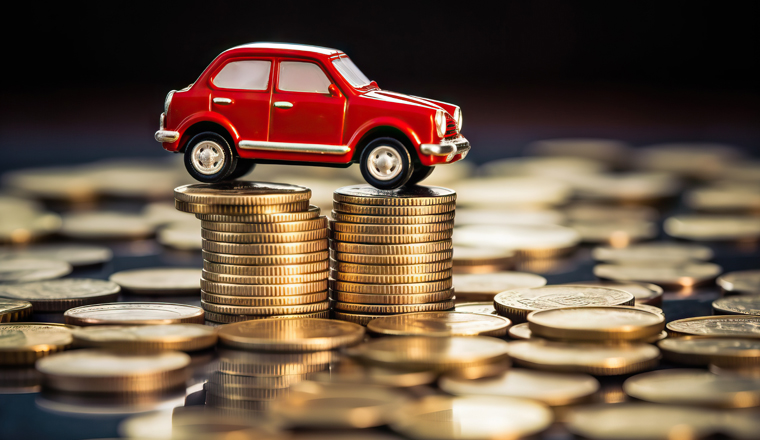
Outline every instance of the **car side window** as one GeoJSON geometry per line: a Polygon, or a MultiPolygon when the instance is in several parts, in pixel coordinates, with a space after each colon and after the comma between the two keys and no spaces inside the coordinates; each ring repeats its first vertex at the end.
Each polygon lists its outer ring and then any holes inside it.
{"type": "Polygon", "coordinates": [[[282,61],[280,64],[278,89],[284,91],[322,93],[326,94],[329,93],[328,87],[332,83],[329,79],[318,65],[310,62],[304,62],[282,61]]]}
{"type": "Polygon", "coordinates": [[[257,60],[244,60],[242,61],[233,61],[226,64],[218,74],[213,78],[213,84],[220,88],[231,89],[254,90],[267,90],[271,65],[271,61],[257,60]]]}

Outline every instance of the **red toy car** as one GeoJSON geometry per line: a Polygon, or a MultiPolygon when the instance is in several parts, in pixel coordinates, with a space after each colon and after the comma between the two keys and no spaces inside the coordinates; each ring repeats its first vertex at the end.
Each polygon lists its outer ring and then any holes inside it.
{"type": "Polygon", "coordinates": [[[193,84],[181,90],[168,92],[155,137],[167,151],[184,152],[187,171],[200,182],[214,182],[239,177],[249,172],[256,162],[345,167],[358,162],[365,180],[376,188],[389,189],[419,182],[426,178],[436,165],[452,163],[465,157],[471,146],[461,134],[462,110],[456,105],[381,90],[375,82],[368,79],[342,51],[307,45],[275,43],[252,43],[227,50],[218,56],[193,84]]]}

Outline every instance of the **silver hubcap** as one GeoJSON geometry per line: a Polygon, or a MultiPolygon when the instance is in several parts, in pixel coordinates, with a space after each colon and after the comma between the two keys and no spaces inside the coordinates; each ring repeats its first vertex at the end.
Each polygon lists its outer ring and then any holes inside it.
{"type": "Polygon", "coordinates": [[[400,174],[402,170],[402,159],[398,152],[393,148],[386,146],[378,146],[371,151],[367,163],[369,173],[376,179],[384,181],[392,180],[400,174]]]}
{"type": "Polygon", "coordinates": [[[206,175],[216,174],[221,170],[224,165],[225,161],[223,150],[221,146],[215,142],[207,140],[199,143],[194,146],[191,154],[193,166],[199,173],[206,175]]]}

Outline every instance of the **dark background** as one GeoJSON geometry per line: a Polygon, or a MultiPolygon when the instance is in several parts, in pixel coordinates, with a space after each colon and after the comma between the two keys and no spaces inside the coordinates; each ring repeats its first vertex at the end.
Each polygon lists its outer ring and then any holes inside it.
{"type": "Polygon", "coordinates": [[[460,2],[246,2],[190,1],[177,4],[114,1],[94,3],[20,7],[28,10],[5,16],[2,32],[5,77],[0,118],[0,145],[5,157],[0,170],[121,155],[129,156],[162,155],[164,150],[152,139],[166,92],[189,85],[222,50],[251,41],[275,41],[313,44],[343,49],[367,75],[386,89],[454,102],[462,106],[465,117],[464,132],[474,147],[469,159],[480,162],[489,158],[517,154],[527,141],[545,137],[588,136],[621,138],[637,145],[663,141],[720,141],[755,151],[760,144],[760,118],[757,15],[750,5],[725,2],[616,2],[510,1],[494,3],[460,2]]]}

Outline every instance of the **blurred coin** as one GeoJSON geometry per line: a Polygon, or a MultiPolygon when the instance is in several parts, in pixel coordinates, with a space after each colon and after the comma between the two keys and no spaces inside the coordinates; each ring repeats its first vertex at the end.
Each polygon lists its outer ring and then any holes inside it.
{"type": "Polygon", "coordinates": [[[621,164],[624,158],[629,156],[630,148],[628,144],[622,141],[607,139],[585,138],[559,138],[553,139],[538,140],[528,144],[525,150],[526,154],[532,155],[549,156],[568,156],[592,159],[613,164],[621,164]]]}
{"type": "Polygon", "coordinates": [[[281,255],[304,254],[317,252],[329,249],[327,238],[310,241],[289,243],[272,243],[250,244],[226,243],[213,241],[205,239],[202,240],[202,246],[203,250],[215,253],[241,255],[281,255]]]}
{"type": "Polygon", "coordinates": [[[760,316],[744,315],[720,315],[716,316],[705,316],[681,319],[667,323],[666,328],[671,336],[701,335],[705,336],[728,337],[760,338],[760,316]]]}
{"type": "Polygon", "coordinates": [[[436,292],[450,289],[452,285],[451,279],[443,279],[445,280],[421,283],[397,284],[364,284],[330,280],[330,286],[332,290],[345,291],[343,292],[366,294],[390,294],[394,295],[407,294],[414,294],[436,292]]]}
{"type": "Polygon", "coordinates": [[[461,336],[491,336],[500,337],[506,335],[507,330],[511,323],[507,318],[474,313],[456,312],[427,312],[425,313],[413,313],[374,319],[367,325],[367,329],[375,334],[402,336],[434,336],[438,337],[461,336]]]}
{"type": "Polygon", "coordinates": [[[255,419],[232,415],[210,410],[204,407],[179,407],[168,411],[155,411],[130,417],[119,423],[118,430],[121,437],[140,439],[169,439],[220,440],[232,438],[243,440],[276,438],[275,436],[269,437],[267,432],[255,419]]]}
{"type": "MultiPolygon", "coordinates": [[[[410,265],[425,264],[446,261],[452,258],[451,242],[444,242],[432,247],[433,252],[416,254],[390,255],[373,255],[365,254],[340,252],[333,249],[330,250],[330,256],[333,260],[357,264],[376,265],[410,265]],[[437,247],[445,250],[435,251],[437,247]]],[[[427,250],[428,248],[424,247],[420,250],[427,250]]],[[[369,248],[363,248],[358,250],[364,250],[369,248]]],[[[399,252],[405,249],[398,249],[399,252]]],[[[340,243],[335,243],[336,247],[340,243]]],[[[396,252],[396,249],[391,250],[396,252]]]]}
{"type": "Polygon", "coordinates": [[[591,396],[599,390],[600,386],[599,382],[591,376],[586,374],[556,373],[519,369],[512,369],[499,376],[474,380],[469,380],[444,376],[439,382],[440,389],[455,395],[485,395],[514,397],[537,400],[551,406],[562,406],[574,404],[589,400],[591,396]]]}
{"type": "Polygon", "coordinates": [[[204,311],[199,307],[183,304],[139,302],[122,302],[120,303],[100,304],[71,308],[64,313],[64,318],[67,324],[84,326],[93,325],[138,325],[191,323],[204,324],[204,311]]]}
{"type": "Polygon", "coordinates": [[[325,228],[307,231],[284,233],[253,233],[231,232],[223,232],[201,229],[201,237],[207,240],[229,243],[285,243],[304,242],[327,238],[329,231],[325,228]]]}
{"type": "Polygon", "coordinates": [[[692,190],[686,193],[684,197],[686,206],[695,211],[710,212],[756,212],[760,211],[760,188],[751,186],[745,183],[741,185],[730,185],[717,183],[712,187],[708,187],[692,190]]]}
{"type": "Polygon", "coordinates": [[[505,176],[525,176],[547,178],[560,181],[566,176],[572,176],[580,174],[593,174],[603,172],[606,167],[603,163],[592,159],[566,156],[541,157],[519,157],[494,160],[486,163],[479,168],[479,174],[498,177],[505,176]]]}
{"type": "Polygon", "coordinates": [[[290,392],[289,388],[278,388],[274,389],[260,388],[256,388],[241,386],[220,385],[215,383],[208,382],[203,385],[207,395],[211,394],[229,400],[260,401],[270,401],[286,397],[290,392]]]}
{"type": "Polygon", "coordinates": [[[286,295],[302,295],[317,292],[321,292],[328,289],[328,280],[323,280],[305,283],[297,284],[261,285],[232,284],[228,283],[219,283],[201,279],[200,282],[202,290],[210,293],[233,296],[258,297],[273,297],[286,295]]]}
{"type": "Polygon", "coordinates": [[[212,328],[198,324],[169,324],[165,325],[123,326],[95,326],[78,329],[73,332],[74,341],[78,346],[129,351],[151,351],[164,350],[195,351],[215,346],[217,339],[216,331],[212,328]]]}
{"type": "Polygon", "coordinates": [[[608,288],[576,286],[547,286],[535,288],[525,288],[508,290],[500,293],[494,297],[494,305],[499,314],[508,318],[516,323],[525,322],[528,314],[534,311],[561,307],[584,306],[602,306],[633,305],[634,297],[631,293],[621,290],[608,288]]]}
{"type": "Polygon", "coordinates": [[[82,167],[56,167],[30,168],[10,171],[3,174],[2,179],[4,187],[13,189],[23,194],[42,199],[72,201],[88,201],[96,198],[96,187],[90,171],[82,167]]]}
{"type": "Polygon", "coordinates": [[[360,341],[364,336],[364,330],[361,326],[346,322],[321,319],[305,319],[301,320],[260,320],[244,322],[225,326],[219,331],[219,339],[222,344],[234,347],[267,351],[307,351],[328,350],[353,345],[360,341]]]}
{"type": "Polygon", "coordinates": [[[32,303],[35,313],[56,312],[63,312],[71,308],[85,305],[116,301],[121,290],[116,283],[104,280],[77,278],[60,279],[7,285],[0,285],[0,297],[24,300],[32,303]]]}
{"type": "Polygon", "coordinates": [[[629,246],[620,248],[605,246],[599,246],[594,249],[592,254],[593,258],[599,261],[625,263],[643,263],[660,262],[669,263],[695,261],[706,261],[713,258],[713,252],[709,247],[693,244],[674,242],[655,242],[651,243],[633,244],[629,246]]]}
{"type": "Polygon", "coordinates": [[[338,202],[363,205],[394,206],[422,206],[437,205],[456,201],[456,192],[447,188],[417,185],[388,190],[376,188],[370,185],[364,184],[343,187],[336,189],[333,194],[334,201],[338,202]]]}
{"type": "Polygon", "coordinates": [[[474,301],[487,301],[492,300],[501,291],[525,288],[540,287],[546,285],[546,279],[538,275],[521,272],[501,272],[478,274],[455,274],[453,278],[453,285],[457,295],[460,300],[474,301]]]}
{"type": "Polygon", "coordinates": [[[305,304],[283,305],[261,306],[245,306],[222,304],[214,304],[201,300],[201,305],[203,309],[217,314],[238,315],[289,315],[296,314],[315,313],[328,310],[331,305],[327,300],[323,301],[305,304]]]}
{"type": "Polygon", "coordinates": [[[629,173],[607,174],[595,174],[577,175],[565,180],[575,188],[576,197],[585,200],[601,201],[623,203],[652,204],[677,195],[681,188],[679,181],[674,175],[666,173],[633,172],[629,173]]]}
{"type": "Polygon", "coordinates": [[[486,244],[490,247],[510,250],[514,251],[517,257],[528,258],[540,258],[553,257],[569,253],[577,247],[581,240],[580,236],[575,230],[561,226],[549,225],[503,225],[484,228],[476,226],[467,226],[458,228],[453,239],[457,246],[477,247],[486,244]]]}
{"type": "Polygon", "coordinates": [[[112,251],[107,247],[95,245],[71,244],[62,243],[60,244],[42,244],[19,248],[0,248],[0,260],[13,258],[58,260],[66,262],[75,267],[93,265],[107,262],[112,259],[112,251]]]}
{"type": "Polygon", "coordinates": [[[717,278],[716,283],[722,290],[724,294],[760,294],[760,270],[748,270],[746,271],[739,271],[726,273],[717,278]]]}
{"type": "Polygon", "coordinates": [[[75,392],[141,393],[162,390],[167,390],[184,384],[189,375],[190,356],[184,353],[169,351],[142,355],[122,353],[93,349],[82,349],[58,354],[41,359],[36,364],[36,369],[42,373],[45,385],[62,391],[75,392]]]}
{"type": "Polygon", "coordinates": [[[472,302],[460,303],[456,304],[454,312],[458,312],[473,313],[489,315],[498,315],[493,305],[493,301],[486,301],[484,302],[472,302]]]}
{"type": "Polygon", "coordinates": [[[742,161],[726,164],[722,166],[723,172],[721,177],[727,179],[737,182],[747,182],[756,183],[760,182],[760,161],[744,159],[742,161]]]}
{"type": "Polygon", "coordinates": [[[630,307],[599,307],[581,306],[536,311],[529,314],[527,318],[531,332],[537,336],[553,339],[592,341],[591,340],[605,341],[609,340],[630,341],[640,341],[660,334],[664,327],[664,316],[630,307]]]}
{"type": "Polygon", "coordinates": [[[6,243],[21,244],[36,241],[59,231],[62,223],[61,217],[57,214],[35,210],[31,211],[20,209],[0,213],[0,243],[6,243]]]}
{"type": "Polygon", "coordinates": [[[268,285],[291,284],[299,284],[328,279],[328,271],[324,271],[312,273],[291,275],[275,276],[256,276],[234,275],[220,274],[203,270],[202,273],[202,278],[211,282],[226,283],[244,285],[268,285]]]}
{"type": "Polygon", "coordinates": [[[760,340],[754,339],[743,339],[739,337],[733,338],[722,336],[718,337],[700,336],[686,336],[675,338],[670,338],[659,342],[658,345],[665,359],[673,363],[704,366],[710,364],[714,364],[724,367],[736,367],[756,365],[760,362],[760,340]]]}
{"type": "Polygon", "coordinates": [[[288,267],[294,265],[300,265],[323,262],[327,260],[329,254],[327,249],[317,252],[302,254],[278,255],[237,255],[211,252],[204,249],[202,253],[204,260],[215,263],[222,264],[248,266],[268,266],[274,270],[280,270],[284,273],[288,273],[288,267]]]}
{"type": "Polygon", "coordinates": [[[564,284],[564,285],[602,287],[611,288],[625,291],[631,293],[635,299],[635,304],[645,304],[658,305],[662,304],[663,289],[655,284],[647,283],[626,282],[604,281],[583,281],[564,284]]]}
{"type": "Polygon", "coordinates": [[[457,226],[477,225],[526,224],[560,224],[565,221],[565,217],[559,210],[541,209],[518,209],[514,208],[496,209],[470,209],[464,208],[462,209],[457,209],[455,222],[457,226]]]}
{"type": "Polygon", "coordinates": [[[386,315],[403,314],[423,312],[445,311],[454,309],[454,298],[430,303],[404,304],[366,304],[341,302],[337,301],[333,303],[333,309],[353,313],[361,313],[386,315]]]}
{"type": "Polygon", "coordinates": [[[718,376],[705,371],[694,369],[671,369],[669,370],[650,372],[637,375],[626,380],[622,386],[628,395],[637,399],[657,403],[672,404],[676,405],[683,404],[715,407],[738,408],[754,407],[760,405],[760,380],[747,379],[727,376],[718,376]]]}
{"type": "Polygon", "coordinates": [[[155,232],[155,226],[144,217],[140,215],[104,211],[102,212],[90,212],[72,213],[64,215],[62,227],[59,233],[68,238],[84,240],[125,240],[146,238],[152,236],[155,232]]]}
{"type": "Polygon", "coordinates": [[[445,214],[456,210],[456,202],[452,202],[432,205],[418,206],[386,206],[366,205],[352,204],[335,201],[333,203],[333,210],[339,212],[349,214],[365,216],[425,216],[445,214]]]}
{"type": "Polygon", "coordinates": [[[344,281],[356,283],[371,284],[399,284],[414,283],[429,282],[451,278],[452,274],[452,270],[448,269],[437,272],[414,274],[389,275],[383,274],[369,274],[342,272],[334,270],[330,271],[330,278],[340,281],[344,281]]]}
{"type": "Polygon", "coordinates": [[[714,314],[760,315],[760,295],[749,295],[747,296],[738,296],[716,299],[712,304],[714,314]]]}
{"type": "Polygon", "coordinates": [[[265,182],[258,182],[234,180],[216,183],[198,183],[181,186],[174,189],[174,199],[188,203],[230,205],[248,205],[252,206],[285,204],[296,202],[308,201],[311,196],[311,190],[305,187],[294,185],[265,182]]]}
{"type": "Polygon", "coordinates": [[[116,272],[109,277],[110,280],[120,285],[125,293],[140,295],[195,295],[200,291],[199,280],[201,274],[199,270],[194,268],[145,268],[116,272]]]}
{"type": "Polygon", "coordinates": [[[266,205],[248,205],[240,204],[236,205],[222,204],[213,204],[191,203],[178,200],[175,199],[175,208],[179,211],[196,214],[206,214],[232,216],[243,216],[267,214],[284,213],[298,212],[307,210],[310,206],[308,201],[266,205]]]}
{"type": "Polygon", "coordinates": [[[498,207],[532,207],[560,205],[567,201],[571,195],[571,188],[566,183],[537,177],[503,177],[493,178],[473,179],[457,183],[456,188],[459,204],[463,206],[477,206],[493,208],[498,207]]]}
{"type": "Polygon", "coordinates": [[[553,421],[553,413],[543,404],[530,399],[497,396],[427,396],[409,405],[399,409],[397,419],[391,424],[391,428],[407,437],[414,439],[458,440],[463,439],[514,439],[532,436],[547,429],[553,421]]]}
{"type": "Polygon", "coordinates": [[[510,327],[508,332],[509,336],[513,339],[518,339],[523,340],[532,338],[532,334],[529,328],[529,322],[525,322],[523,323],[517,324],[510,327]]]}
{"type": "MultiPolygon", "coordinates": [[[[32,312],[32,303],[21,300],[0,298],[0,322],[9,322],[25,320],[32,312]]],[[[2,287],[0,287],[0,295],[2,292],[2,287]]]]}
{"type": "MultiPolygon", "coordinates": [[[[267,353],[259,351],[245,351],[220,347],[218,347],[219,361],[218,371],[228,375],[249,377],[246,379],[239,377],[234,379],[227,377],[234,384],[239,383],[250,387],[269,385],[273,388],[280,388],[292,385],[292,378],[283,378],[283,376],[308,374],[323,370],[338,359],[336,351],[320,351],[305,353],[267,353]],[[287,385],[281,382],[286,381],[287,385]]],[[[306,377],[300,377],[296,382],[306,379],[306,377]]]]}
{"type": "Polygon", "coordinates": [[[654,368],[657,364],[660,356],[659,350],[650,344],[638,343],[623,345],[610,345],[587,343],[578,343],[554,342],[541,339],[530,339],[510,343],[510,358],[519,365],[534,369],[567,372],[587,373],[598,376],[629,374],[654,368]]]}
{"type": "Polygon", "coordinates": [[[721,366],[714,364],[710,364],[708,367],[708,371],[719,376],[726,376],[739,377],[753,379],[760,379],[760,366],[757,362],[753,362],[753,364],[748,366],[721,366]]]}
{"type": "Polygon", "coordinates": [[[294,320],[309,319],[330,319],[330,311],[328,310],[318,312],[298,314],[272,315],[249,315],[227,314],[207,312],[205,316],[207,321],[206,325],[214,325],[208,323],[217,323],[222,324],[237,323],[246,321],[266,319],[294,320]]]}
{"type": "Polygon", "coordinates": [[[176,222],[167,224],[159,229],[156,238],[161,245],[180,250],[187,251],[195,251],[201,249],[201,229],[196,223],[180,222],[176,222]]]}
{"type": "Polygon", "coordinates": [[[404,305],[430,303],[434,303],[455,298],[453,289],[448,289],[436,292],[413,294],[361,294],[331,290],[331,298],[336,301],[347,303],[364,304],[389,304],[404,305]]]}
{"type": "Polygon", "coordinates": [[[665,316],[664,311],[659,307],[646,304],[634,304],[632,307],[636,309],[645,311],[658,315],[665,316]]]}
{"type": "Polygon", "coordinates": [[[194,216],[202,221],[236,223],[272,223],[304,221],[318,218],[321,211],[319,207],[314,205],[308,205],[308,208],[292,212],[276,212],[252,214],[206,214],[196,213],[194,216]]]}
{"type": "Polygon", "coordinates": [[[319,382],[362,385],[367,384],[406,388],[431,384],[436,381],[438,375],[432,371],[421,369],[416,371],[412,370],[395,369],[363,364],[350,358],[343,358],[336,364],[331,365],[330,370],[316,373],[312,380],[319,382]]]}
{"type": "Polygon", "coordinates": [[[68,263],[58,260],[41,259],[19,258],[2,259],[0,266],[0,284],[9,283],[23,283],[58,278],[67,275],[72,271],[72,267],[68,263]]]}
{"type": "Polygon", "coordinates": [[[662,264],[597,264],[593,270],[594,275],[600,278],[621,282],[635,281],[652,283],[663,286],[690,287],[711,283],[722,271],[721,267],[713,263],[695,262],[678,262],[666,265],[662,264]]]}
{"type": "MultiPolygon", "coordinates": [[[[545,339],[534,334],[530,331],[529,322],[524,322],[510,327],[509,332],[509,336],[513,339],[524,340],[533,338],[536,339],[545,339]]],[[[612,340],[598,341],[590,341],[584,340],[576,341],[564,338],[556,338],[553,340],[560,342],[566,342],[603,343],[609,345],[620,345],[619,341],[612,340]]],[[[653,344],[666,338],[667,338],[668,334],[665,330],[658,334],[636,342],[643,342],[653,344]]],[[[664,316],[664,314],[655,310],[651,310],[650,313],[656,313],[664,316]]],[[[650,307],[659,310],[659,309],[649,306],[637,306],[630,306],[635,308],[644,307],[650,307]]]]}
{"type": "Polygon", "coordinates": [[[598,204],[586,202],[577,202],[563,208],[563,210],[569,221],[581,222],[590,221],[657,221],[660,217],[659,213],[653,208],[645,206],[631,205],[612,205],[598,204]]]}
{"type": "Polygon", "coordinates": [[[682,239],[698,241],[728,241],[755,240],[760,238],[760,217],[740,216],[687,214],[670,217],[665,220],[664,229],[668,235],[682,239]]]}
{"type": "Polygon", "coordinates": [[[275,234],[299,232],[322,229],[328,227],[327,218],[323,216],[314,219],[292,222],[268,223],[221,222],[201,221],[201,226],[205,229],[212,231],[242,233],[264,233],[275,234]]]}
{"type": "Polygon", "coordinates": [[[171,194],[166,188],[173,187],[182,181],[190,179],[177,173],[167,172],[166,164],[158,162],[152,159],[120,159],[101,160],[87,165],[90,170],[89,176],[92,180],[97,193],[104,196],[149,199],[160,199],[171,198],[171,194]]]}
{"type": "Polygon", "coordinates": [[[407,275],[426,274],[449,270],[452,268],[452,260],[446,260],[424,264],[406,265],[374,265],[358,264],[331,260],[331,266],[335,271],[345,273],[377,275],[407,275]]]}
{"type": "Polygon", "coordinates": [[[196,220],[193,215],[176,210],[174,206],[173,202],[153,202],[145,205],[141,212],[142,216],[150,223],[158,226],[176,223],[187,223],[196,220]]]}
{"type": "Polygon", "coordinates": [[[626,220],[624,221],[586,221],[582,222],[578,221],[571,222],[568,226],[578,232],[583,242],[592,243],[608,243],[612,246],[618,248],[624,248],[632,243],[656,238],[658,231],[656,224],[654,222],[626,220]]]}
{"type": "Polygon", "coordinates": [[[243,297],[213,294],[207,292],[201,291],[201,300],[207,303],[224,304],[238,306],[254,306],[258,307],[273,306],[298,305],[320,302],[328,299],[328,292],[324,291],[301,295],[262,297],[243,297]]]}
{"type": "Polygon", "coordinates": [[[342,222],[369,225],[419,225],[453,221],[455,216],[454,211],[440,214],[422,215],[416,216],[412,215],[406,216],[392,216],[370,215],[351,214],[347,213],[339,212],[332,210],[330,216],[335,222],[342,222]]]}
{"type": "Polygon", "coordinates": [[[385,317],[387,315],[374,314],[370,314],[350,313],[342,311],[336,310],[332,310],[333,319],[354,323],[365,327],[368,323],[374,319],[385,317]]]}
{"type": "Polygon", "coordinates": [[[479,274],[484,274],[502,271],[509,268],[514,264],[515,254],[513,250],[477,247],[455,246],[454,251],[456,255],[453,259],[454,272],[458,274],[474,273],[479,274]]]}
{"type": "Polygon", "coordinates": [[[30,365],[40,358],[69,348],[72,343],[72,332],[76,327],[62,324],[46,323],[23,323],[0,323],[0,365],[30,365]]]}
{"type": "Polygon", "coordinates": [[[658,171],[672,172],[683,176],[701,179],[711,179],[721,174],[724,166],[740,158],[742,154],[734,147],[729,145],[709,143],[667,143],[637,149],[634,157],[636,165],[640,168],[658,171]]]}

